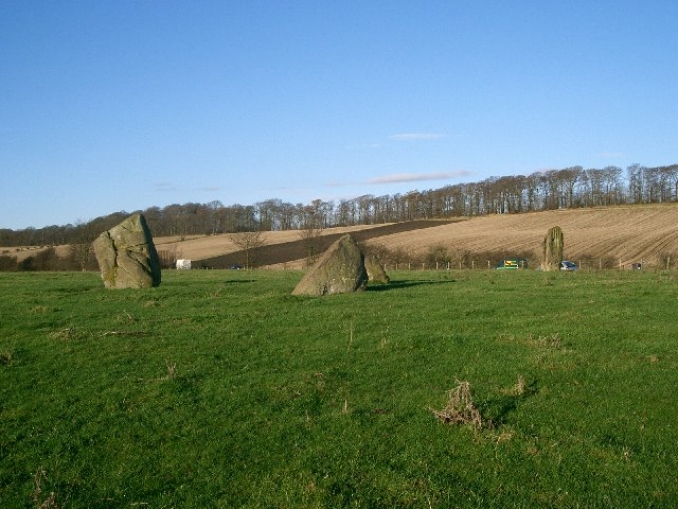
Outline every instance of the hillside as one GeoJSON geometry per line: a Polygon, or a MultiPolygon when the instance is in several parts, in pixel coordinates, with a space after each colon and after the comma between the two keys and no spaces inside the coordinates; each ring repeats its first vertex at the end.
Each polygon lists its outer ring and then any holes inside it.
{"type": "Polygon", "coordinates": [[[574,260],[586,257],[594,259],[611,258],[624,265],[641,260],[651,265],[656,265],[658,257],[665,254],[678,255],[678,205],[620,206],[605,208],[563,210],[511,215],[479,217],[430,229],[380,238],[378,242],[392,249],[406,249],[414,255],[421,255],[435,245],[441,245],[451,249],[471,252],[506,251],[533,251],[539,254],[543,239],[548,229],[556,225],[561,227],[565,236],[565,257],[574,260]]]}
{"type": "MultiPolygon", "coordinates": [[[[439,246],[453,252],[467,252],[472,254],[530,252],[538,255],[546,231],[554,225],[561,226],[565,235],[565,257],[573,260],[606,258],[625,265],[642,260],[649,266],[663,265],[659,258],[667,255],[678,262],[678,204],[652,204],[564,210],[506,215],[495,215],[460,219],[456,221],[417,221],[409,223],[333,228],[322,230],[320,247],[324,248],[341,235],[348,232],[369,246],[381,246],[390,251],[400,251],[415,259],[425,258],[430,249],[439,246]]],[[[157,250],[171,259],[187,258],[207,266],[225,267],[242,262],[242,255],[227,233],[213,236],[171,237],[155,237],[157,250]]],[[[265,232],[265,246],[256,251],[257,264],[273,268],[301,268],[306,254],[299,230],[265,232]]],[[[43,248],[0,248],[4,254],[22,259],[40,252],[43,248]]],[[[62,257],[68,252],[67,246],[58,246],[57,253],[62,257]]]]}
{"type": "MultiPolygon", "coordinates": [[[[678,259],[678,204],[662,205],[641,205],[550,211],[509,215],[484,216],[451,222],[420,221],[399,226],[400,231],[388,232],[393,225],[379,225],[329,229],[321,233],[327,242],[349,231],[368,245],[378,244],[389,250],[401,250],[416,258],[424,257],[432,247],[441,246],[451,251],[467,251],[471,253],[540,251],[545,232],[554,225],[560,226],[565,233],[566,257],[575,260],[585,257],[593,259],[610,258],[625,265],[641,260],[655,266],[660,255],[675,254],[678,259]]],[[[159,250],[175,250],[178,256],[213,263],[219,259],[218,267],[239,261],[236,248],[227,234],[183,240],[160,237],[156,242],[159,250]]],[[[259,256],[260,263],[270,266],[300,267],[303,256],[299,231],[266,232],[266,244],[259,256]]]]}

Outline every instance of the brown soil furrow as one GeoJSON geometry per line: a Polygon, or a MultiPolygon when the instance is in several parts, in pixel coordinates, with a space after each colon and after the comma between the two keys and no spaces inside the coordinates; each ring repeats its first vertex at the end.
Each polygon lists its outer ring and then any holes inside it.
{"type": "MultiPolygon", "coordinates": [[[[250,251],[250,259],[258,266],[271,266],[292,263],[306,257],[307,242],[300,238],[300,232],[296,231],[296,240],[283,243],[269,243],[250,251]]],[[[415,221],[404,223],[398,223],[353,229],[351,233],[357,242],[364,242],[378,237],[396,234],[406,234],[411,231],[434,228],[441,224],[446,224],[450,222],[436,221],[415,221]]],[[[199,260],[199,265],[215,268],[224,268],[239,264],[243,264],[244,256],[242,251],[236,251],[219,256],[199,260]]],[[[318,253],[322,252],[343,235],[347,233],[347,229],[329,229],[322,232],[322,235],[315,240],[315,247],[318,253]]]]}

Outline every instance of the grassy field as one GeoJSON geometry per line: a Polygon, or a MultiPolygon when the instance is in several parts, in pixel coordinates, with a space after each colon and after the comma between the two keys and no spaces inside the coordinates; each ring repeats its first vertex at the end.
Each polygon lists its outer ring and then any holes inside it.
{"type": "Polygon", "coordinates": [[[0,273],[0,508],[228,508],[673,507],[678,506],[678,411],[675,403],[678,384],[678,285],[675,273],[628,271],[559,273],[482,271],[394,272],[389,286],[371,286],[361,294],[312,298],[289,295],[302,273],[278,271],[165,271],[161,287],[149,290],[107,291],[94,273],[0,273]],[[443,424],[431,411],[445,408],[450,390],[467,381],[483,426],[443,424]]]}

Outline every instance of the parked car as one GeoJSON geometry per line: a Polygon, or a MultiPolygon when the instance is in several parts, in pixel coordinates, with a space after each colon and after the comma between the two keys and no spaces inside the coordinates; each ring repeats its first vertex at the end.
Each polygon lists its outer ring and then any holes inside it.
{"type": "Polygon", "coordinates": [[[577,270],[577,266],[574,262],[563,260],[565,261],[561,261],[560,270],[566,271],[570,271],[577,270]]]}
{"type": "Polygon", "coordinates": [[[244,268],[242,265],[236,264],[235,265],[231,265],[230,268],[232,270],[240,270],[244,268]]]}
{"type": "Polygon", "coordinates": [[[526,269],[528,265],[527,259],[506,259],[499,262],[495,268],[499,270],[511,270],[526,269]]]}

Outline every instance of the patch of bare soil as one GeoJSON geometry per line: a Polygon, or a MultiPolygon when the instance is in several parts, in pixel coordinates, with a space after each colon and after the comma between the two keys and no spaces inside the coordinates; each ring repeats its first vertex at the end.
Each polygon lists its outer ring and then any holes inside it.
{"type": "MultiPolygon", "coordinates": [[[[301,266],[302,262],[306,255],[306,245],[298,230],[293,232],[271,232],[266,234],[267,244],[251,251],[251,258],[257,266],[297,268],[301,266]],[[281,238],[289,238],[292,233],[291,240],[280,242],[281,238]]],[[[352,228],[333,228],[324,230],[316,241],[318,252],[323,252],[333,243],[349,231],[358,243],[385,236],[397,234],[405,234],[412,231],[437,227],[442,224],[449,224],[449,221],[414,221],[405,223],[396,223],[384,225],[356,227],[352,228]]],[[[215,268],[224,268],[243,263],[243,253],[232,250],[219,256],[209,258],[199,259],[200,265],[215,268]]]]}
{"type": "MultiPolygon", "coordinates": [[[[232,242],[229,234],[218,234],[220,235],[177,237],[160,237],[154,238],[154,244],[159,252],[164,251],[176,259],[207,260],[236,252],[241,249],[232,242]]],[[[300,231],[296,230],[281,231],[264,232],[263,237],[267,246],[283,244],[300,240],[300,231]]],[[[341,234],[373,228],[373,226],[355,226],[357,227],[335,228],[324,230],[323,235],[329,232],[341,234]]]]}

